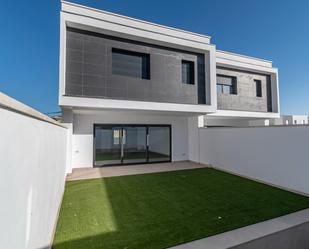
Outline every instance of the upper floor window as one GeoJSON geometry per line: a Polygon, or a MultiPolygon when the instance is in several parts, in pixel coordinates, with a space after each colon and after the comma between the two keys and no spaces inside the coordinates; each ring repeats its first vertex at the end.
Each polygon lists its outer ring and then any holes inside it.
{"type": "Polygon", "coordinates": [[[113,48],[112,51],[112,73],[115,74],[133,77],[144,79],[150,79],[150,55],[148,54],[141,53],[135,52],[119,49],[113,48]]]}
{"type": "Polygon", "coordinates": [[[191,61],[182,60],[182,83],[186,84],[190,84],[193,85],[194,83],[194,63],[195,62],[191,61]]]}
{"type": "Polygon", "coordinates": [[[255,84],[256,92],[256,97],[262,97],[262,84],[261,80],[254,80],[255,84]]]}
{"type": "Polygon", "coordinates": [[[223,75],[217,75],[217,93],[220,94],[237,94],[237,86],[236,77],[223,75]]]}

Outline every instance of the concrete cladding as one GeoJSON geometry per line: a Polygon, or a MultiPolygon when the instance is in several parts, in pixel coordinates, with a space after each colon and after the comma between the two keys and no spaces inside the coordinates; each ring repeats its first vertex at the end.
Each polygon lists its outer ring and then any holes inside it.
{"type": "Polygon", "coordinates": [[[271,97],[271,84],[269,75],[232,69],[221,67],[217,67],[217,75],[231,76],[235,78],[235,93],[233,94],[218,93],[217,100],[218,105],[218,109],[223,110],[236,110],[243,111],[266,112],[272,112],[271,97]],[[256,81],[259,81],[261,85],[261,96],[257,96],[256,81]]]}
{"type": "Polygon", "coordinates": [[[68,28],[67,33],[65,95],[72,96],[81,96],[128,100],[163,102],[190,104],[206,104],[205,89],[205,58],[204,54],[168,48],[153,44],[149,44],[91,32],[68,28]],[[146,79],[115,74],[113,74],[112,64],[112,53],[113,49],[117,49],[135,52],[139,53],[148,54],[150,59],[150,79],[146,79]],[[194,84],[182,84],[182,61],[194,61],[194,84]]]}

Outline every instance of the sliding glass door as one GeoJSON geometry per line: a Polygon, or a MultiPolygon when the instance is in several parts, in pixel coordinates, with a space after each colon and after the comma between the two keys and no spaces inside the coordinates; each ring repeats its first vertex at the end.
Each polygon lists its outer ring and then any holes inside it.
{"type": "Polygon", "coordinates": [[[146,133],[146,127],[142,126],[138,127],[130,126],[124,126],[123,129],[123,163],[143,163],[147,162],[147,154],[146,133]]]}
{"type": "Polygon", "coordinates": [[[149,126],[148,129],[148,154],[149,162],[158,162],[169,161],[170,159],[171,144],[170,143],[170,127],[166,126],[149,126]]]}
{"type": "Polygon", "coordinates": [[[120,164],[122,161],[122,134],[122,127],[104,126],[96,126],[94,131],[95,135],[94,144],[95,149],[94,153],[95,161],[94,165],[97,166],[105,164],[120,164]]]}
{"type": "Polygon", "coordinates": [[[159,162],[171,161],[171,127],[168,125],[94,125],[94,166],[129,164],[159,162]]]}

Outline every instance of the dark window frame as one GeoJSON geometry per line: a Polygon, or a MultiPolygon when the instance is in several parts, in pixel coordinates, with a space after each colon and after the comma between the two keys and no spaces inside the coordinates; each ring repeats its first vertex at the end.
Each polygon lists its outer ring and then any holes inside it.
{"type": "Polygon", "coordinates": [[[194,61],[185,60],[181,60],[181,69],[182,79],[182,83],[188,85],[195,85],[195,65],[194,61]],[[189,70],[186,72],[189,72],[189,77],[187,74],[185,78],[184,76],[184,65],[188,65],[189,70]]]}
{"type": "Polygon", "coordinates": [[[254,79],[255,86],[256,92],[256,97],[262,97],[263,93],[262,95],[262,81],[257,79],[254,79]]]}
{"type": "Polygon", "coordinates": [[[227,78],[231,79],[231,84],[218,83],[218,79],[216,84],[217,86],[217,94],[227,94],[227,93],[224,92],[224,87],[229,87],[230,89],[228,94],[229,94],[232,95],[237,95],[237,77],[233,76],[225,75],[221,74],[217,74],[217,77],[219,77],[227,78]],[[218,88],[220,88],[220,90],[218,93],[218,88]]]}
{"type": "MultiPolygon", "coordinates": [[[[93,148],[93,157],[92,164],[93,162],[93,167],[98,167],[98,168],[106,166],[127,166],[139,164],[152,164],[168,162],[172,162],[173,156],[172,152],[173,150],[173,146],[172,129],[173,129],[171,124],[151,124],[153,123],[145,124],[135,124],[127,123],[129,124],[105,123],[94,123],[92,129],[93,131],[92,136],[93,142],[92,140],[93,148]],[[95,164],[96,160],[95,152],[96,146],[95,147],[96,132],[96,128],[99,127],[111,127],[109,128],[115,127],[119,127],[123,132],[123,129],[128,126],[137,127],[146,127],[147,131],[146,138],[147,139],[147,134],[149,134],[149,128],[154,127],[165,127],[169,128],[169,160],[155,161],[149,161],[149,156],[148,149],[147,147],[147,162],[143,162],[125,163],[121,162],[120,164],[103,164],[97,165],[95,164]]],[[[147,140],[146,141],[147,146],[148,148],[147,140]]]]}
{"type": "Polygon", "coordinates": [[[150,80],[150,54],[139,52],[122,49],[116,48],[112,48],[112,74],[115,75],[119,75],[129,77],[138,78],[146,80],[150,80]],[[118,54],[132,56],[140,57],[142,61],[141,67],[142,71],[141,73],[141,77],[136,76],[128,74],[116,72],[116,68],[113,67],[114,60],[113,59],[113,54],[116,53],[118,54]]]}

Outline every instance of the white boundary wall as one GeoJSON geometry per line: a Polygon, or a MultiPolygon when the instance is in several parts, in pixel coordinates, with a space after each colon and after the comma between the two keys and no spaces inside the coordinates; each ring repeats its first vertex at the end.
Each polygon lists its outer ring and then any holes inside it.
{"type": "Polygon", "coordinates": [[[255,179],[284,188],[303,193],[309,194],[309,126],[283,127],[261,127],[239,128],[203,128],[199,129],[200,151],[200,162],[213,165],[214,167],[255,179]]]}
{"type": "Polygon", "coordinates": [[[7,249],[35,249],[48,248],[52,238],[63,193],[65,180],[66,150],[67,129],[58,125],[47,117],[43,121],[42,116],[32,113],[19,103],[15,102],[13,103],[22,108],[13,111],[6,107],[4,107],[0,97],[0,165],[1,169],[0,182],[1,203],[0,208],[0,248],[7,249]]]}

